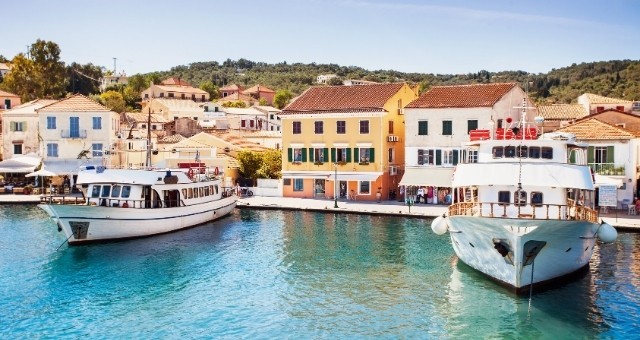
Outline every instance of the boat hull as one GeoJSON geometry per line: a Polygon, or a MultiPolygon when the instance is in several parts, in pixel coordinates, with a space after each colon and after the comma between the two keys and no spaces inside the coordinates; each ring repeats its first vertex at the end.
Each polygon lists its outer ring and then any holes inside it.
{"type": "Polygon", "coordinates": [[[593,254],[599,225],[587,221],[565,220],[519,219],[461,216],[450,216],[448,221],[452,245],[458,258],[466,264],[507,286],[513,288],[517,293],[527,291],[531,284],[534,286],[545,285],[577,272],[587,266],[593,254]]]}
{"type": "Polygon", "coordinates": [[[42,204],[38,206],[50,215],[66,235],[69,245],[76,245],[144,237],[176,231],[218,219],[228,214],[236,207],[237,196],[231,196],[222,199],[188,206],[165,208],[147,208],[143,209],[133,208],[105,207],[85,205],[68,205],[42,204]]]}

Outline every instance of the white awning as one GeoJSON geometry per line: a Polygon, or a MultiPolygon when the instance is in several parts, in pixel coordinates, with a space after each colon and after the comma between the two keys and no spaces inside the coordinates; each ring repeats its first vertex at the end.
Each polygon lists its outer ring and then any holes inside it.
{"type": "Polygon", "coordinates": [[[617,187],[618,188],[622,187],[623,183],[623,180],[615,178],[613,178],[609,176],[605,176],[597,174],[594,175],[595,179],[594,184],[595,187],[599,187],[602,185],[612,185],[617,187]]]}
{"type": "Polygon", "coordinates": [[[330,173],[326,172],[318,172],[306,171],[302,171],[300,172],[283,172],[282,175],[283,178],[300,178],[323,179],[327,179],[330,173]]]}
{"type": "Polygon", "coordinates": [[[4,160],[0,162],[0,173],[30,173],[34,171],[36,167],[40,164],[42,159],[38,156],[30,154],[31,155],[17,155],[12,158],[4,160]]]}
{"type": "Polygon", "coordinates": [[[403,176],[399,184],[399,185],[410,186],[423,186],[446,187],[452,187],[452,182],[453,168],[406,168],[403,176]]]}
{"type": "MultiPolygon", "coordinates": [[[[337,181],[377,181],[378,177],[382,175],[382,172],[373,172],[351,173],[342,173],[338,172],[337,177],[337,181]]],[[[334,173],[331,173],[328,179],[331,181],[334,181],[336,177],[334,173]]]]}
{"type": "Polygon", "coordinates": [[[95,159],[97,160],[89,159],[91,160],[83,159],[45,159],[44,164],[46,169],[55,173],[59,175],[73,175],[77,174],[81,166],[92,165],[96,166],[98,165],[102,165],[101,159],[95,159]]]}

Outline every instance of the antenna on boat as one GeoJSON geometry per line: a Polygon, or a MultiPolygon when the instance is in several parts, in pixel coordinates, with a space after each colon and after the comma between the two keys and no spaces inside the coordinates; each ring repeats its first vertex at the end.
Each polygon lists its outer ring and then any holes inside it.
{"type": "Polygon", "coordinates": [[[147,135],[147,140],[146,167],[148,170],[151,166],[151,112],[152,114],[150,106],[148,109],[147,135]]]}

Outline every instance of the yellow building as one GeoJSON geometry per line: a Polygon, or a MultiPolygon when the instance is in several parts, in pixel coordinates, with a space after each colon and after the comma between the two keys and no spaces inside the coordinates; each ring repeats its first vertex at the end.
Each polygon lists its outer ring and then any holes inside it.
{"type": "Polygon", "coordinates": [[[404,163],[404,124],[403,107],[417,97],[413,89],[403,83],[350,86],[331,86],[311,87],[281,112],[283,153],[283,197],[334,198],[337,191],[338,197],[344,199],[372,200],[393,198],[393,191],[397,192],[401,169],[404,163]]]}

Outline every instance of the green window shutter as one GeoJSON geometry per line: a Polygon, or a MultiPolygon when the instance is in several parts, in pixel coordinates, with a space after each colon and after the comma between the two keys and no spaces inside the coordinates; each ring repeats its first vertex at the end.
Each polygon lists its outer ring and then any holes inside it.
{"type": "Polygon", "coordinates": [[[350,163],[352,161],[351,154],[351,148],[347,148],[346,151],[346,162],[350,163]]]}
{"type": "Polygon", "coordinates": [[[418,135],[428,135],[428,121],[419,121],[418,124],[418,135]]]}
{"type": "Polygon", "coordinates": [[[375,160],[375,150],[374,148],[370,148],[370,161],[372,164],[375,160]]]}
{"type": "Polygon", "coordinates": [[[307,162],[307,150],[306,148],[302,148],[302,154],[301,156],[302,160],[300,161],[304,162],[307,162]]]}
{"type": "Polygon", "coordinates": [[[590,163],[594,163],[594,148],[593,146],[589,146],[588,148],[587,155],[587,162],[590,163]]]}
{"type": "Polygon", "coordinates": [[[15,122],[11,121],[13,122],[10,122],[10,131],[15,131],[15,122]]]}
{"type": "Polygon", "coordinates": [[[336,148],[331,148],[331,162],[336,162],[336,148]]]}
{"type": "Polygon", "coordinates": [[[442,150],[438,149],[436,151],[436,165],[441,165],[442,163],[442,150]]]}
{"type": "Polygon", "coordinates": [[[576,162],[576,150],[571,150],[569,159],[569,163],[571,164],[575,164],[576,162]]]}
{"type": "Polygon", "coordinates": [[[360,161],[359,152],[359,148],[354,148],[354,162],[359,163],[360,161]]]}
{"type": "Polygon", "coordinates": [[[307,149],[309,150],[309,160],[310,162],[314,162],[314,149],[312,148],[307,149]]]}
{"type": "Polygon", "coordinates": [[[457,165],[458,164],[459,154],[458,155],[459,150],[453,150],[453,165],[457,165]]]}
{"type": "Polygon", "coordinates": [[[323,153],[323,162],[328,162],[329,149],[328,148],[324,148],[323,153]]]}
{"type": "Polygon", "coordinates": [[[614,146],[607,146],[607,163],[609,163],[613,164],[614,162],[614,146]]]}
{"type": "Polygon", "coordinates": [[[288,162],[292,162],[293,160],[293,152],[292,148],[288,148],[287,150],[288,162]]]}

